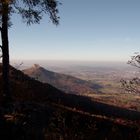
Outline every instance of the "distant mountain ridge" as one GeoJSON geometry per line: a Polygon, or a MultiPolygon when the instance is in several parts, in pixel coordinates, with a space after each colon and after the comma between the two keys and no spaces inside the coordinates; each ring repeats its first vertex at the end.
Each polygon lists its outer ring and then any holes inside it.
{"type": "MultiPolygon", "coordinates": [[[[70,94],[66,94],[48,84],[42,83],[24,74],[20,71],[10,67],[10,86],[12,97],[12,104],[11,108],[15,109],[11,113],[5,114],[5,107],[0,106],[0,129],[1,127],[0,136],[1,140],[11,139],[18,140],[26,140],[30,139],[41,140],[57,140],[61,138],[67,140],[90,140],[97,139],[101,140],[105,139],[112,140],[112,138],[115,140],[138,140],[140,136],[139,133],[139,128],[137,128],[135,124],[139,125],[140,112],[133,111],[109,105],[94,101],[87,97],[70,94]],[[110,119],[113,117],[118,118],[121,118],[132,120],[131,125],[124,122],[124,123],[119,119],[119,121],[115,122],[110,119]],[[108,116],[106,120],[104,116],[108,116]]],[[[2,88],[0,83],[0,103],[2,99],[2,88]]],[[[1,70],[2,68],[0,63],[0,82],[2,84],[1,70]]]]}
{"type": "Polygon", "coordinates": [[[100,85],[91,83],[87,81],[76,78],[72,76],[67,75],[50,71],[42,67],[37,64],[33,64],[35,65],[30,68],[23,70],[24,74],[26,74],[31,77],[34,78],[39,81],[44,83],[48,83],[61,90],[67,93],[82,95],[87,95],[89,93],[97,93],[98,91],[98,89],[103,88],[100,85]]]}
{"type": "MultiPolygon", "coordinates": [[[[71,94],[67,94],[61,91],[49,84],[39,82],[39,81],[33,79],[26,75],[22,72],[12,67],[10,67],[10,90],[12,94],[12,98],[14,102],[18,102],[35,103],[45,105],[49,104],[54,106],[54,105],[58,107],[59,106],[63,107],[63,109],[68,107],[69,108],[76,110],[74,111],[78,110],[84,112],[89,112],[87,113],[98,115],[105,116],[113,118],[121,118],[129,120],[140,120],[140,112],[135,111],[111,105],[106,104],[101,102],[99,102],[88,97],[71,94]]],[[[0,84],[0,104],[4,96],[1,94],[2,88],[2,84],[0,84]]],[[[0,83],[2,83],[2,79],[1,75],[0,76],[0,83]]],[[[1,63],[0,65],[0,74],[1,74],[1,63]]]]}

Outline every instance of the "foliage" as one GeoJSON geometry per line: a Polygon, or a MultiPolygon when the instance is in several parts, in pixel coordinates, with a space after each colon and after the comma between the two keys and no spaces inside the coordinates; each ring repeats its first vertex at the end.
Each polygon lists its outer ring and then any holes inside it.
{"type": "MultiPolygon", "coordinates": [[[[2,14],[8,11],[4,10],[6,9],[2,9],[2,5],[4,4],[8,4],[9,8],[8,10],[9,18],[9,25],[11,25],[10,18],[11,15],[14,14],[20,14],[24,22],[25,22],[29,25],[36,23],[40,23],[40,21],[45,14],[49,14],[49,16],[53,23],[57,25],[59,22],[59,17],[57,15],[58,12],[57,5],[60,4],[58,1],[54,0],[0,0],[0,7],[1,9],[0,14],[0,18],[1,20],[2,18],[2,14]]],[[[0,20],[1,25],[2,23],[2,21],[0,20]]]]}
{"type": "Polygon", "coordinates": [[[3,86],[3,91],[2,89],[4,101],[6,103],[8,103],[12,101],[11,91],[10,93],[9,76],[9,46],[8,29],[12,24],[11,20],[10,19],[13,14],[20,14],[24,22],[28,25],[39,23],[40,23],[40,21],[44,15],[48,14],[52,22],[57,25],[59,22],[59,18],[57,15],[58,11],[57,6],[59,4],[58,1],[54,0],[0,0],[0,23],[1,39],[1,43],[0,47],[2,51],[2,62],[3,66],[2,70],[3,86]]]}
{"type": "MultiPolygon", "coordinates": [[[[122,86],[126,93],[130,93],[139,94],[140,96],[140,78],[138,77],[134,77],[133,79],[127,80],[122,80],[124,79],[121,80],[122,86]]],[[[128,65],[129,64],[135,67],[140,68],[140,54],[139,53],[135,53],[135,55],[131,57],[131,59],[132,60],[128,61],[128,65]]]]}
{"type": "MultiPolygon", "coordinates": [[[[14,104],[15,112],[3,116],[0,116],[1,131],[0,132],[0,138],[6,140],[4,139],[25,140],[31,139],[38,140],[91,140],[96,139],[103,140],[107,139],[108,140],[127,140],[138,140],[139,136],[138,127],[129,126],[125,125],[118,124],[102,119],[81,114],[80,113],[67,110],[47,104],[48,105],[42,105],[37,103],[33,103],[21,102],[20,103],[16,103],[14,104]]],[[[0,108],[0,112],[1,110],[3,108],[0,108]]]]}
{"type": "Polygon", "coordinates": [[[126,93],[129,93],[140,94],[140,78],[136,77],[130,80],[121,80],[122,86],[126,93]]]}
{"type": "Polygon", "coordinates": [[[140,54],[137,52],[133,54],[136,54],[133,56],[131,56],[131,60],[128,61],[128,64],[131,64],[132,66],[136,66],[134,67],[140,68],[140,54]]]}
{"type": "MultiPolygon", "coordinates": [[[[28,77],[28,76],[23,74],[22,72],[11,67],[10,73],[11,79],[10,84],[11,90],[13,94],[13,100],[18,101],[26,101],[33,102],[46,103],[50,102],[56,105],[60,104],[61,107],[67,107],[76,111],[82,111],[81,113],[87,112],[90,114],[105,116],[109,117],[110,118],[115,118],[117,117],[126,119],[131,120],[139,120],[140,116],[140,113],[135,111],[129,110],[115,106],[108,105],[104,103],[99,102],[94,100],[94,102],[91,98],[87,97],[70,94],[66,94],[59,90],[55,88],[48,84],[42,83],[33,79],[28,77]]],[[[0,101],[2,99],[0,94],[0,101]]],[[[1,81],[1,75],[0,77],[0,83],[1,81]]],[[[0,92],[1,90],[1,84],[0,86],[0,92]]]]}
{"type": "MultiPolygon", "coordinates": [[[[39,140],[91,140],[95,139],[104,140],[106,139],[111,140],[127,140],[138,140],[139,136],[138,128],[139,123],[139,115],[138,117],[138,121],[134,119],[136,116],[135,112],[129,110],[129,115],[123,108],[117,109],[111,105],[110,107],[94,101],[92,102],[88,97],[82,97],[74,95],[66,94],[62,92],[47,84],[44,84],[40,82],[30,78],[22,73],[22,72],[11,67],[10,69],[11,79],[11,83],[14,99],[12,106],[12,112],[7,111],[0,105],[0,138],[8,139],[21,140],[26,140],[30,139],[39,140]],[[118,115],[122,113],[128,118],[125,119],[134,118],[130,126],[126,123],[125,125],[120,118],[118,123],[111,121],[112,115],[117,119],[118,117],[114,114],[118,115]],[[106,114],[108,116],[108,120],[104,118],[104,114],[101,114],[105,111],[107,111],[106,114]],[[101,117],[91,115],[97,113],[103,117],[101,117]],[[85,112],[89,112],[88,114],[85,112]]],[[[1,92],[1,83],[0,85],[0,94],[1,92]]],[[[0,77],[0,83],[1,81],[1,75],[0,77]]]]}

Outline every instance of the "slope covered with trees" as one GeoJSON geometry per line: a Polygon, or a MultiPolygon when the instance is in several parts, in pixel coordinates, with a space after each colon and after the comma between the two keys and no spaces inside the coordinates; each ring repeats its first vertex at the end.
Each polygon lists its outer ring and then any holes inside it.
{"type": "Polygon", "coordinates": [[[86,95],[90,93],[98,93],[101,88],[103,87],[98,84],[96,84],[86,81],[87,80],[82,80],[78,78],[75,78],[75,77],[63,74],[54,72],[53,71],[49,71],[46,69],[36,64],[33,64],[35,65],[27,69],[23,70],[24,73],[31,77],[44,83],[48,83],[61,90],[65,92],[66,93],[76,94],[81,95],[86,95]]]}
{"type": "Polygon", "coordinates": [[[57,15],[58,11],[57,7],[58,3],[58,1],[54,0],[20,0],[22,1],[14,0],[0,0],[0,25],[1,39],[1,43],[0,48],[2,53],[1,58],[2,56],[2,65],[3,63],[2,72],[2,76],[3,80],[2,84],[3,88],[2,93],[3,91],[3,98],[6,100],[4,101],[8,103],[11,101],[11,97],[9,83],[9,43],[8,30],[11,25],[12,25],[11,16],[14,14],[18,14],[22,16],[23,21],[29,25],[33,24],[37,24],[40,23],[41,20],[44,15],[49,14],[49,16],[52,22],[57,25],[59,22],[59,18],[57,15]]]}
{"type": "MultiPolygon", "coordinates": [[[[27,139],[46,140],[70,139],[77,140],[75,139],[82,140],[99,139],[103,140],[106,138],[110,140],[113,138],[123,140],[128,139],[138,139],[139,135],[139,131],[138,122],[140,117],[140,113],[137,112],[111,106],[94,101],[94,102],[87,98],[70,94],[66,94],[48,84],[44,84],[31,78],[27,76],[21,72],[11,67],[10,70],[11,82],[10,80],[11,90],[13,94],[13,103],[11,104],[12,112],[7,111],[3,107],[2,101],[0,101],[1,105],[0,110],[0,124],[1,129],[0,133],[0,137],[4,136],[4,139],[12,138],[16,140],[20,139],[27,140],[27,139]],[[126,121],[122,121],[129,118],[130,122],[126,121]]],[[[0,67],[0,74],[1,72],[1,65],[0,67]]],[[[0,87],[0,94],[1,92],[1,85],[0,87]]],[[[1,75],[0,80],[2,82],[1,75]]]]}

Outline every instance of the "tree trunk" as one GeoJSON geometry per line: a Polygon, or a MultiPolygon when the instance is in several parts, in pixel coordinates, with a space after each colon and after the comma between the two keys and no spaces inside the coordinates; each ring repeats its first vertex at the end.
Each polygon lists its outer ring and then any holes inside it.
{"type": "Polygon", "coordinates": [[[8,34],[8,4],[4,3],[2,6],[3,11],[2,16],[2,26],[1,31],[2,47],[2,70],[3,86],[3,95],[4,101],[5,103],[9,103],[9,102],[11,99],[10,91],[9,78],[9,49],[8,34]]]}

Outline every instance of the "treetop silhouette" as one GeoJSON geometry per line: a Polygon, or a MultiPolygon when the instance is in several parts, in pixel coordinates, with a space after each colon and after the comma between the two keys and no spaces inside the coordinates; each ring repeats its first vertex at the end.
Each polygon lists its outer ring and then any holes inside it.
{"type": "Polygon", "coordinates": [[[59,8],[57,8],[60,3],[58,1],[54,0],[0,0],[0,24],[1,40],[2,44],[0,46],[2,53],[2,60],[3,68],[2,66],[3,88],[3,94],[4,98],[8,101],[11,100],[11,95],[9,89],[9,45],[8,32],[8,28],[11,26],[12,22],[10,19],[13,14],[19,14],[25,23],[27,23],[27,25],[36,24],[40,23],[41,19],[46,15],[50,18],[53,24],[57,25],[59,24],[58,9],[59,8]]]}

